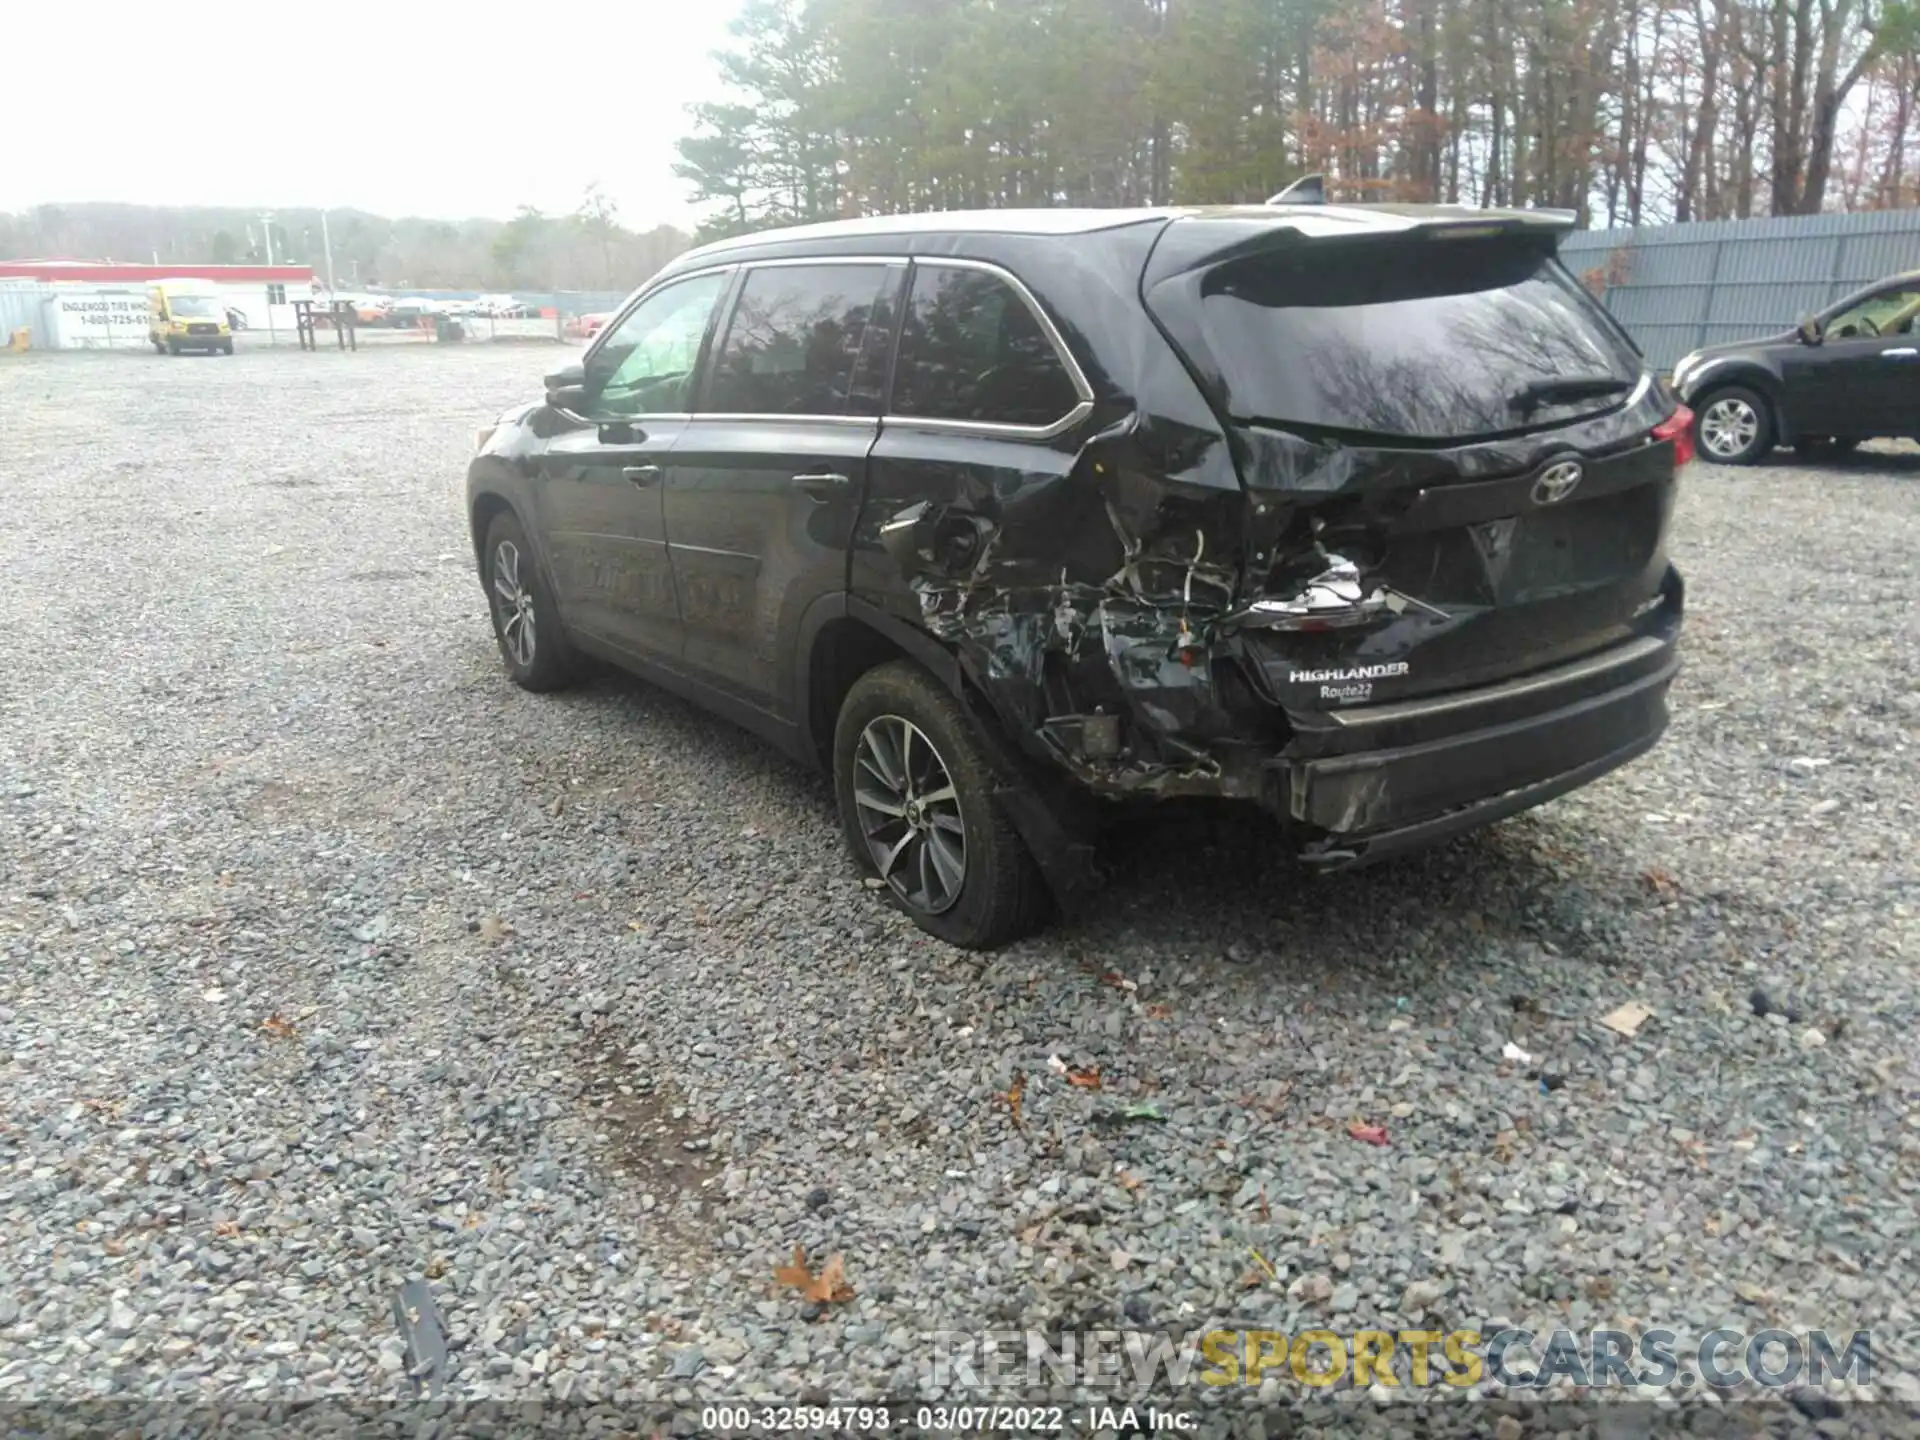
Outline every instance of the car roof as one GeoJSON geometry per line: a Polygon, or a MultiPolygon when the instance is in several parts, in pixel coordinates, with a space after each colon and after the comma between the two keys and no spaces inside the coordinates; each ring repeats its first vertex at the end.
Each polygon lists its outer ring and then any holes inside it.
{"type": "Polygon", "coordinates": [[[1484,209],[1450,205],[1397,205],[1267,204],[1178,207],[1019,209],[933,211],[863,217],[755,232],[711,243],[677,256],[672,270],[748,257],[760,248],[851,239],[945,235],[1062,236],[1093,233],[1137,225],[1188,219],[1227,221],[1295,231],[1308,238],[1395,233],[1441,222],[1506,221],[1557,229],[1569,228],[1574,217],[1567,211],[1484,209]]]}

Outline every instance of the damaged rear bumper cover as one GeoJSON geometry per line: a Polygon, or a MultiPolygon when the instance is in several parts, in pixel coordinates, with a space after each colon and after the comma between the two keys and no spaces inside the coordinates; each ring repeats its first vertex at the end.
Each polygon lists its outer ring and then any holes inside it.
{"type": "Polygon", "coordinates": [[[1308,758],[1274,757],[1268,806],[1316,836],[1301,848],[1303,862],[1320,869],[1347,868],[1420,847],[1509,816],[1567,793],[1650,750],[1668,725],[1667,693],[1679,666],[1676,634],[1643,637],[1534,676],[1440,697],[1335,712],[1334,725],[1316,739],[1327,752],[1308,758]]]}

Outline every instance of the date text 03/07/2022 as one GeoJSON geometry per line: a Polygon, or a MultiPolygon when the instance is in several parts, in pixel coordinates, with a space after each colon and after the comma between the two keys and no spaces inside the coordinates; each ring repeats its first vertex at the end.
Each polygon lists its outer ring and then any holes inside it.
{"type": "Polygon", "coordinates": [[[1193,1412],[1166,1406],[1122,1403],[1073,1406],[984,1404],[844,1405],[779,1405],[759,1403],[725,1403],[702,1407],[700,1421],[706,1433],[739,1435],[829,1433],[878,1434],[911,1425],[918,1432],[1041,1434],[1074,1434],[1108,1432],[1182,1434],[1196,1429],[1199,1421],[1193,1412]]]}

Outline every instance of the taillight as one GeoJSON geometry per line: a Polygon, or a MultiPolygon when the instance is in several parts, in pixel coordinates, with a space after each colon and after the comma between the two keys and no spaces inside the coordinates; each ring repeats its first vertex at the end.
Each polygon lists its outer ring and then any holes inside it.
{"type": "Polygon", "coordinates": [[[1651,434],[1654,441],[1672,441],[1674,448],[1674,463],[1676,470],[1688,463],[1696,456],[1693,434],[1694,413],[1688,408],[1680,404],[1671,415],[1652,430],[1651,434]]]}

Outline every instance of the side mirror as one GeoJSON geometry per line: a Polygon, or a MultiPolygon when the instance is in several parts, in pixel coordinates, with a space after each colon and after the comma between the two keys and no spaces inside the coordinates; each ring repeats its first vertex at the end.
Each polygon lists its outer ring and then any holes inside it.
{"type": "Polygon", "coordinates": [[[1809,313],[1800,317],[1797,328],[1801,343],[1808,346],[1818,346],[1823,342],[1824,332],[1821,323],[1817,317],[1809,313]]]}
{"type": "Polygon", "coordinates": [[[583,365],[575,362],[545,376],[546,402],[550,408],[579,413],[587,403],[586,377],[583,365]]]}

